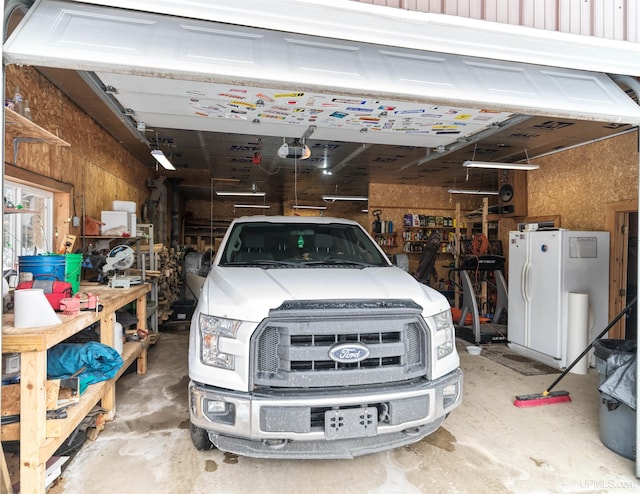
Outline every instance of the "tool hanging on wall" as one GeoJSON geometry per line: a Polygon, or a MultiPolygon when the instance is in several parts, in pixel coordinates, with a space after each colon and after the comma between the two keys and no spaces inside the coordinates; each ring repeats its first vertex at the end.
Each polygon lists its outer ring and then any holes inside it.
{"type": "Polygon", "coordinates": [[[379,209],[372,211],[372,213],[376,218],[372,224],[372,232],[375,233],[381,233],[382,231],[382,223],[380,219],[381,213],[383,212],[379,209]]]}

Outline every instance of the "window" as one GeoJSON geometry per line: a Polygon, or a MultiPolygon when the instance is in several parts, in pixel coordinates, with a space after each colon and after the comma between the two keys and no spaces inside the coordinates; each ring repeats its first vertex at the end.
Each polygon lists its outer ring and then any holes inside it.
{"type": "Polygon", "coordinates": [[[53,240],[53,193],[31,186],[5,180],[4,185],[4,201],[5,213],[3,217],[3,271],[17,269],[18,256],[29,255],[35,255],[54,251],[53,240]],[[17,208],[7,212],[7,208],[13,207],[17,208]]]}

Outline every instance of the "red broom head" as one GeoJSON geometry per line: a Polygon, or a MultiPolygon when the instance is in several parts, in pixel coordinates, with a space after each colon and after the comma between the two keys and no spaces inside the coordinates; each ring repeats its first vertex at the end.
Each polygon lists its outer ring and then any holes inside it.
{"type": "Polygon", "coordinates": [[[520,408],[533,407],[561,403],[572,402],[568,392],[559,392],[557,393],[551,393],[545,397],[543,394],[537,395],[531,395],[517,396],[514,402],[515,406],[520,408]]]}

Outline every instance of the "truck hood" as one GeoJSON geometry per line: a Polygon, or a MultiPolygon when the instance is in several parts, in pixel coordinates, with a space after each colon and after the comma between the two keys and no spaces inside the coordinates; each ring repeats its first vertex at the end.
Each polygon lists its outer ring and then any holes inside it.
{"type": "Polygon", "coordinates": [[[382,299],[410,299],[423,307],[430,307],[429,315],[448,310],[450,306],[445,297],[438,292],[416,281],[411,275],[396,267],[376,267],[360,269],[348,268],[304,268],[266,269],[250,267],[219,267],[213,266],[203,286],[198,307],[198,312],[213,313],[219,316],[235,319],[247,320],[249,314],[255,322],[259,322],[268,315],[270,309],[278,307],[286,300],[307,300],[382,299]],[[209,300],[213,303],[213,307],[209,308],[209,300]]]}

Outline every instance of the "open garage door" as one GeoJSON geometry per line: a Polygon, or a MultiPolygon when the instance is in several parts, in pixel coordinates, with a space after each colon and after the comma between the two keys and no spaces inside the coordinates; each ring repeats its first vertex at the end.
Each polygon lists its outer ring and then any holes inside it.
{"type": "MultiPolygon", "coordinates": [[[[604,73],[454,54],[398,46],[316,36],[197,18],[196,1],[182,7],[179,2],[85,2],[40,0],[30,9],[24,21],[4,45],[4,62],[96,72],[105,85],[117,88],[117,98],[125,108],[133,108],[140,119],[150,125],[197,130],[247,131],[240,119],[205,119],[189,105],[189,97],[210,97],[221,92],[218,84],[282,89],[284,95],[293,88],[323,94],[353,96],[354,100],[346,103],[356,107],[358,98],[374,96],[380,99],[491,110],[505,113],[495,120],[504,120],[512,114],[541,115],[628,124],[640,123],[640,108],[604,73]],[[127,4],[128,9],[108,7],[97,3],[127,4]],[[142,10],[146,8],[174,14],[170,16],[142,10]]],[[[412,126],[401,131],[383,128],[364,137],[358,129],[338,126],[335,117],[325,123],[318,121],[314,139],[335,139],[337,131],[343,141],[414,144],[424,146],[425,132],[412,126]]],[[[403,42],[402,24],[360,12],[360,3],[357,11],[351,12],[350,23],[388,25],[389,30],[397,30],[398,39],[403,42]]],[[[287,24],[299,31],[298,18],[305,8],[315,8],[315,2],[289,2],[293,14],[281,18],[278,25],[282,30],[287,24]]],[[[251,23],[250,18],[274,19],[271,2],[248,2],[266,11],[245,12],[245,23],[251,23]]],[[[288,123],[302,127],[299,122],[276,118],[262,126],[260,132],[266,135],[286,135],[279,124],[288,123]]],[[[433,20],[425,18],[422,26],[427,34],[433,20]]],[[[204,8],[200,11],[210,16],[219,9],[204,8]]],[[[443,133],[433,147],[447,143],[443,133]]],[[[415,32],[418,20],[404,26],[415,32]]],[[[354,27],[348,34],[357,39],[359,30],[354,27]]],[[[467,121],[470,133],[477,131],[467,121]]],[[[390,40],[388,30],[382,38],[390,40]]]]}

